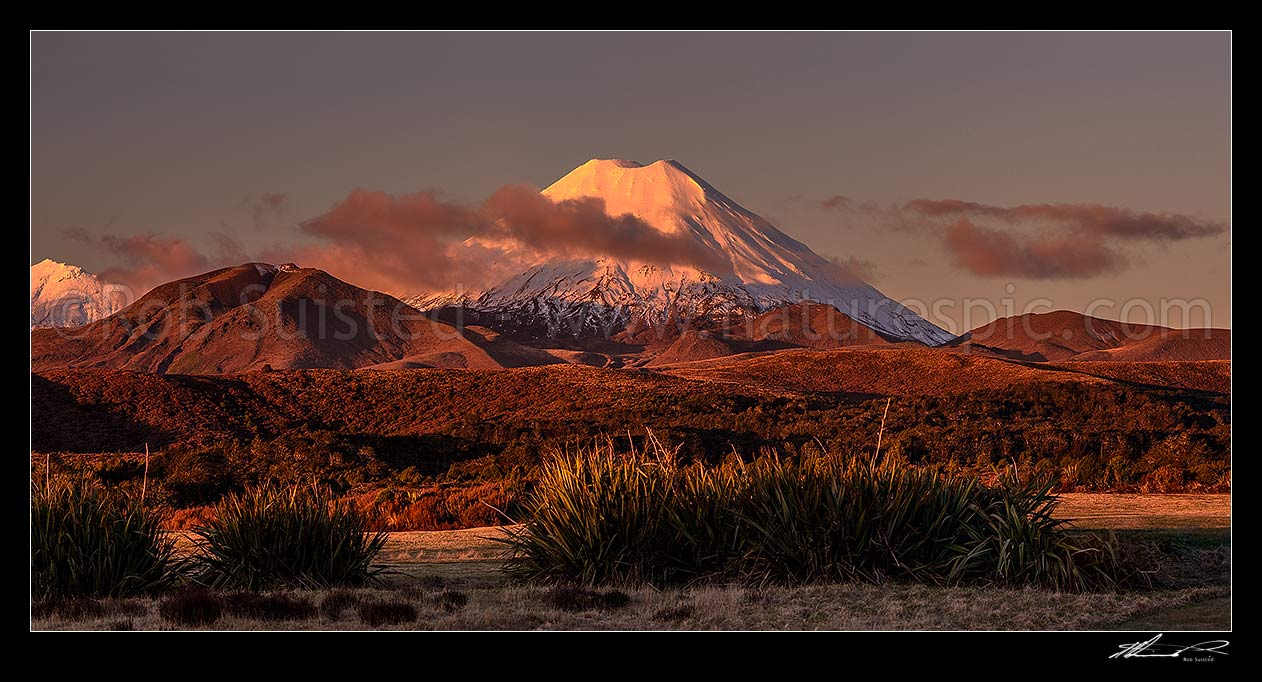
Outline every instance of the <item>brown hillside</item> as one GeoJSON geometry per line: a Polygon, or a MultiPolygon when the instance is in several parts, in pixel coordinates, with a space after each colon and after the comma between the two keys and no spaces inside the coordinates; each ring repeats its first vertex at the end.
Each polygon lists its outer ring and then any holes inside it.
{"type": "Polygon", "coordinates": [[[1040,362],[1073,360],[1104,361],[1224,360],[1230,357],[1230,331],[1218,329],[1193,329],[1179,330],[1150,325],[1133,324],[1093,317],[1070,311],[1056,311],[1048,313],[1030,314],[1002,318],[968,332],[947,345],[966,351],[1017,360],[1040,362]]]}
{"type": "Polygon", "coordinates": [[[767,311],[753,320],[750,326],[742,329],[746,336],[756,341],[774,341],[797,347],[825,350],[862,345],[889,345],[890,341],[875,331],[840,311],[835,307],[808,301],[767,311]]]}
{"type": "Polygon", "coordinates": [[[826,351],[790,350],[695,363],[667,370],[672,375],[698,380],[764,386],[786,390],[841,392],[875,395],[945,395],[1005,387],[1017,384],[1045,382],[1060,383],[1099,383],[1106,380],[1088,375],[1026,365],[995,358],[951,353],[935,349],[898,347],[886,349],[847,349],[826,351]]]}
{"type": "Polygon", "coordinates": [[[696,361],[731,355],[736,352],[731,344],[713,336],[708,331],[701,331],[687,330],[664,351],[650,362],[647,366],[657,366],[696,361]]]}
{"type": "Polygon", "coordinates": [[[1066,370],[1085,373],[1112,380],[1118,383],[1146,387],[1166,387],[1208,392],[1229,395],[1231,391],[1231,362],[1224,360],[1204,360],[1206,361],[1080,362],[1053,363],[1055,367],[1066,370]]]}
{"type": "Polygon", "coordinates": [[[490,355],[451,326],[426,318],[391,296],[361,289],[317,269],[277,268],[263,264],[246,264],[172,282],[158,287],[118,314],[75,329],[43,329],[32,332],[32,369],[38,371],[67,367],[94,367],[181,374],[219,374],[271,368],[354,368],[412,358],[423,358],[426,366],[492,368],[501,366],[490,355]]]}
{"type": "Polygon", "coordinates": [[[562,364],[566,364],[566,361],[544,350],[520,344],[494,330],[480,326],[466,326],[465,336],[502,366],[507,368],[562,364]]]}
{"type": "Polygon", "coordinates": [[[792,350],[761,354],[750,354],[694,363],[663,370],[670,374],[691,379],[793,391],[839,392],[878,395],[950,395],[1039,383],[1120,383],[1227,393],[1230,386],[1230,364],[1197,362],[1145,363],[1079,363],[1047,364],[1011,361],[994,357],[915,347],[894,347],[824,351],[792,350]]]}
{"type": "MultiPolygon", "coordinates": [[[[796,348],[823,350],[863,346],[892,346],[893,342],[832,306],[809,301],[783,306],[767,311],[755,317],[737,321],[720,330],[687,330],[647,365],[656,367],[754,352],[796,348]]],[[[911,346],[920,347],[918,343],[911,342],[911,346]]]]}
{"type": "Polygon", "coordinates": [[[1071,358],[1075,361],[1151,362],[1180,361],[1229,361],[1231,357],[1231,331],[1224,329],[1156,329],[1160,330],[1144,339],[1138,339],[1118,348],[1082,353],[1071,358]]]}

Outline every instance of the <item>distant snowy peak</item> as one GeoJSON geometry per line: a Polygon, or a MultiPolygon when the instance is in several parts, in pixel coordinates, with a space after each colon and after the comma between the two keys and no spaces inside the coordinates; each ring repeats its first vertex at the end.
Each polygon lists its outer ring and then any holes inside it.
{"type": "MultiPolygon", "coordinates": [[[[602,199],[609,215],[632,214],[663,233],[688,236],[716,257],[706,268],[667,262],[656,263],[614,258],[576,259],[544,258],[498,285],[473,296],[440,292],[411,299],[415,306],[428,309],[445,305],[462,305],[497,314],[502,320],[544,317],[551,327],[563,324],[576,333],[610,332],[639,320],[652,324],[680,318],[749,317],[779,306],[809,300],[830,304],[862,323],[886,335],[938,345],[954,337],[889,298],[841,266],[821,256],[722,193],[676,160],[660,160],[647,165],[620,159],[590,159],[541,192],[555,202],[592,197],[602,199]]],[[[474,236],[466,246],[486,250],[489,243],[474,236]]]]}
{"type": "Polygon", "coordinates": [[[110,285],[102,283],[97,277],[77,266],[46,259],[30,267],[30,296],[31,328],[79,326],[109,316],[123,307],[126,302],[120,292],[110,285]]]}

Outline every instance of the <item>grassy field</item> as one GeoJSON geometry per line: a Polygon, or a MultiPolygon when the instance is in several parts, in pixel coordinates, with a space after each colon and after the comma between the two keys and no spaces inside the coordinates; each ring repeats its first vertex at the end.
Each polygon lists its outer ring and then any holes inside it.
{"type": "MultiPolygon", "coordinates": [[[[354,590],[344,593],[359,602],[401,601],[414,607],[416,615],[397,623],[379,625],[379,629],[466,630],[597,629],[624,630],[1062,630],[1115,628],[1124,622],[1146,622],[1158,614],[1189,605],[1224,602],[1228,588],[1198,588],[1138,594],[1058,594],[1039,590],[949,589],[914,586],[820,585],[794,588],[705,587],[687,590],[634,589],[612,594],[625,594],[626,604],[602,591],[592,598],[590,608],[583,603],[585,595],[550,589],[514,586],[490,587],[452,587],[430,583],[429,587],[354,590]],[[465,603],[455,606],[451,594],[463,595],[465,603]]],[[[156,601],[135,599],[103,603],[98,611],[66,617],[56,615],[38,620],[37,629],[176,629],[160,615],[156,601]]],[[[296,619],[270,619],[257,616],[227,615],[206,629],[249,630],[340,630],[371,629],[353,606],[336,618],[314,615],[296,619]]],[[[284,593],[318,608],[324,596],[316,593],[284,593]]]]}
{"type": "MultiPolygon", "coordinates": [[[[271,613],[226,611],[222,618],[205,629],[253,630],[257,629],[332,630],[375,629],[472,630],[567,629],[668,630],[925,630],[1230,629],[1230,498],[1225,495],[1066,495],[1061,512],[1081,528],[1116,530],[1125,544],[1158,548],[1163,552],[1162,577],[1168,587],[1146,591],[1076,594],[1034,589],[948,588],[913,585],[712,586],[662,590],[643,588],[589,592],[511,584],[500,569],[502,528],[393,533],[379,558],[390,568],[383,587],[348,591],[278,593],[301,605],[271,613]],[[373,617],[372,605],[403,603],[401,622],[365,622],[373,617]],[[330,598],[346,605],[336,614],[324,604],[330,598]]],[[[66,604],[61,610],[34,614],[33,629],[184,629],[161,616],[159,600],[147,598],[66,604]]]]}
{"type": "Polygon", "coordinates": [[[1069,493],[1061,495],[1060,517],[1072,522],[1075,526],[1086,529],[1136,530],[1141,529],[1229,529],[1231,525],[1231,497],[1226,494],[1159,494],[1069,493]]]}

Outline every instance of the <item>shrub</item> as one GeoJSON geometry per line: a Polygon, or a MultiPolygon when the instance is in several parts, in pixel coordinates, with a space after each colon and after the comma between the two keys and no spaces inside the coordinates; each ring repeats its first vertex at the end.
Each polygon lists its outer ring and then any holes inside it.
{"type": "Polygon", "coordinates": [[[102,616],[106,614],[106,609],[104,604],[98,600],[84,597],[78,597],[69,599],[59,599],[39,601],[32,604],[32,617],[37,620],[56,616],[70,620],[80,620],[102,616]]]}
{"type": "Polygon", "coordinates": [[[684,621],[693,616],[696,608],[690,604],[678,604],[676,605],[663,607],[656,610],[652,615],[652,619],[656,621],[662,621],[670,623],[679,623],[684,621]]]}
{"type": "Polygon", "coordinates": [[[359,599],[353,592],[342,590],[332,590],[322,598],[318,606],[318,611],[321,617],[327,620],[334,621],[340,620],[344,612],[358,603],[359,599]]]}
{"type": "Polygon", "coordinates": [[[227,612],[234,616],[271,621],[285,621],[302,620],[314,617],[318,611],[310,600],[302,597],[283,594],[263,594],[252,592],[239,592],[228,595],[225,600],[227,612]]]}
{"type": "Polygon", "coordinates": [[[356,608],[358,615],[363,622],[371,627],[380,627],[384,625],[397,625],[416,621],[420,615],[413,604],[397,599],[390,600],[373,600],[360,602],[356,608]]]}
{"type": "Polygon", "coordinates": [[[202,506],[171,510],[164,522],[164,527],[168,530],[193,530],[209,521],[213,516],[215,508],[211,506],[202,506]]]}
{"type": "Polygon", "coordinates": [[[631,602],[628,594],[620,590],[597,590],[579,586],[565,585],[555,587],[545,593],[544,601],[554,608],[565,611],[577,611],[603,609],[618,609],[626,606],[631,602]]]}
{"type": "Polygon", "coordinates": [[[373,529],[384,531],[439,530],[499,525],[506,520],[501,511],[511,514],[515,512],[515,495],[510,486],[504,483],[486,483],[463,487],[452,487],[417,489],[393,488],[359,496],[355,505],[371,519],[373,529]]]}
{"type": "Polygon", "coordinates": [[[171,505],[179,508],[212,504],[235,488],[235,484],[225,454],[217,450],[190,450],[174,449],[155,457],[155,476],[160,479],[162,488],[168,493],[171,505]]]}
{"type": "Polygon", "coordinates": [[[451,612],[464,608],[468,602],[468,596],[463,592],[446,589],[439,593],[437,599],[438,603],[444,611],[451,612]]]}
{"type": "Polygon", "coordinates": [[[1068,533],[1064,522],[1053,518],[1059,498],[1051,493],[1052,483],[1022,482],[1013,478],[1002,478],[997,487],[984,489],[981,499],[972,505],[978,517],[970,517],[966,525],[968,553],[955,561],[953,579],[974,582],[987,582],[1008,585],[1039,585],[1062,589],[1088,590],[1114,587],[1135,578],[1118,557],[1119,545],[1112,533],[1107,539],[1093,533],[1068,533]]]}
{"type": "Polygon", "coordinates": [[[323,486],[300,486],[287,489],[266,485],[232,495],[219,505],[212,519],[197,529],[197,549],[194,559],[199,578],[208,585],[233,587],[251,590],[282,587],[318,588],[362,585],[377,581],[382,568],[371,564],[385,543],[385,533],[369,533],[367,519],[347,503],[335,501],[331,492],[323,486]]]}
{"type": "Polygon", "coordinates": [[[770,454],[749,465],[738,462],[678,467],[674,453],[652,440],[650,449],[619,457],[611,443],[558,456],[544,469],[526,505],[530,517],[523,530],[510,534],[508,570],[521,578],[542,582],[590,585],[613,583],[672,583],[735,578],[758,582],[861,581],[875,583],[905,581],[938,584],[1036,585],[1083,590],[1112,586],[1123,576],[1113,540],[1069,534],[1053,516],[1057,500],[1048,484],[1020,482],[1010,473],[988,488],[975,477],[900,464],[823,455],[789,458],[770,454]]]}
{"type": "Polygon", "coordinates": [[[528,505],[530,518],[524,530],[511,535],[509,541],[519,554],[509,562],[508,570],[524,577],[544,581],[596,584],[611,582],[648,582],[668,579],[669,562],[663,560],[664,544],[671,542],[665,503],[674,497],[671,490],[676,476],[672,454],[662,449],[657,458],[633,450],[628,457],[619,456],[612,442],[571,456],[560,456],[552,465],[543,467],[528,505]]]}
{"type": "Polygon", "coordinates": [[[124,495],[107,492],[84,481],[61,481],[32,486],[31,517],[32,548],[31,565],[32,597],[37,600],[79,597],[119,597],[148,592],[167,587],[175,580],[178,564],[174,552],[174,541],[161,533],[159,515],[124,495]]]}
{"type": "Polygon", "coordinates": [[[163,598],[158,609],[162,619],[184,627],[202,627],[211,625],[218,621],[224,612],[224,604],[222,599],[214,593],[201,588],[185,588],[171,593],[163,598]]]}
{"type": "Polygon", "coordinates": [[[144,602],[138,599],[107,599],[101,600],[84,597],[36,601],[32,603],[32,618],[37,620],[56,616],[68,620],[77,621],[114,616],[142,616],[149,610],[144,602]]]}

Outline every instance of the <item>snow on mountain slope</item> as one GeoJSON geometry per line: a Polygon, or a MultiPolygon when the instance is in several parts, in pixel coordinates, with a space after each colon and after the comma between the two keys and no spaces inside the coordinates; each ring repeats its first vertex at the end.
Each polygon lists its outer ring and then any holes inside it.
{"type": "MultiPolygon", "coordinates": [[[[842,267],[822,257],[729,198],[675,160],[660,160],[646,166],[633,161],[591,159],[542,191],[555,202],[592,196],[603,199],[609,215],[632,214],[664,233],[688,235],[717,255],[718,264],[704,268],[672,262],[668,253],[657,263],[614,258],[543,259],[501,284],[483,292],[464,294],[442,293],[413,297],[409,302],[422,309],[460,304],[497,315],[503,320],[544,322],[551,333],[610,334],[637,323],[656,324],[674,320],[747,319],[772,308],[809,299],[830,304],[863,324],[889,335],[939,345],[954,337],[889,298],[842,267]]],[[[520,257],[515,244],[496,244],[476,235],[467,243],[483,250],[495,247],[507,257],[520,257]]]]}
{"type": "Polygon", "coordinates": [[[76,266],[45,259],[30,268],[30,296],[31,328],[78,326],[104,318],[120,309],[124,304],[122,293],[110,285],[104,284],[93,275],[76,266]]]}

